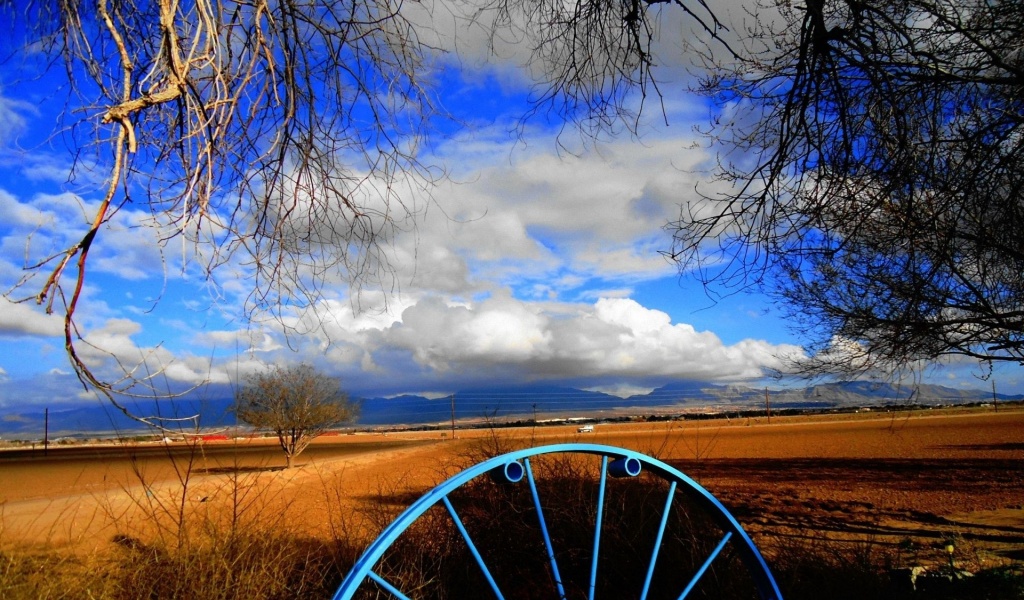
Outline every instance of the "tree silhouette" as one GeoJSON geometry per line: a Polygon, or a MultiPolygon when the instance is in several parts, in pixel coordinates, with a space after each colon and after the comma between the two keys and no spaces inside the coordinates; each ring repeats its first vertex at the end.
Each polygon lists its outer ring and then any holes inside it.
{"type": "Polygon", "coordinates": [[[984,361],[1022,362],[1024,355],[1024,79],[1024,5],[1013,2],[914,0],[893,3],[879,0],[810,0],[761,5],[765,15],[751,26],[742,51],[729,62],[707,57],[710,74],[701,89],[728,109],[713,132],[721,150],[719,177],[729,191],[688,204],[673,227],[676,243],[670,255],[718,294],[762,283],[774,293],[798,330],[809,336],[811,360],[795,366],[804,373],[891,371],[922,361],[956,354],[984,361]]]}
{"type": "Polygon", "coordinates": [[[255,429],[274,433],[286,457],[286,467],[291,468],[294,460],[314,439],[333,427],[355,420],[358,413],[358,406],[350,401],[345,393],[341,391],[339,380],[317,372],[313,367],[306,363],[290,367],[275,367],[249,376],[236,395],[236,415],[239,420],[252,425],[255,429]]]}
{"type": "Polygon", "coordinates": [[[679,7],[714,35],[720,25],[701,0],[702,16],[678,0],[566,3],[555,0],[494,0],[438,2],[425,6],[394,0],[319,1],[100,0],[30,1],[0,4],[0,14],[14,25],[12,35],[0,41],[0,57],[40,56],[53,75],[64,75],[68,97],[55,137],[61,137],[76,158],[72,179],[86,174],[105,183],[100,202],[83,204],[88,214],[81,224],[61,224],[73,241],[49,254],[26,258],[27,275],[8,295],[43,305],[48,313],[63,314],[65,346],[79,380],[116,403],[119,395],[166,395],[154,385],[162,364],[110,354],[122,370],[114,376],[95,371],[96,362],[78,351],[83,343],[96,355],[74,317],[87,279],[91,253],[122,206],[145,207],[152,217],[139,225],[155,230],[161,248],[172,240],[181,242],[189,271],[197,269],[215,285],[221,276],[248,290],[243,311],[249,319],[269,315],[287,329],[294,325],[282,312],[318,303],[325,287],[344,279],[356,290],[369,285],[385,287],[393,272],[386,246],[397,230],[415,222],[420,194],[444,175],[444,168],[422,162],[419,151],[436,125],[447,117],[434,86],[432,63],[443,50],[433,46],[432,11],[449,14],[510,43],[531,41],[535,50],[529,60],[539,85],[534,110],[550,110],[592,132],[620,123],[631,127],[630,90],[655,90],[650,49],[655,31],[651,8],[664,4],[679,7]]]}
{"type": "Polygon", "coordinates": [[[82,224],[63,224],[75,241],[49,256],[31,256],[18,288],[51,313],[63,314],[66,347],[78,378],[114,400],[116,395],[157,393],[151,364],[123,364],[124,377],[98,376],[77,349],[84,338],[74,317],[87,279],[90,254],[118,209],[130,205],[147,208],[152,218],[139,224],[154,229],[161,245],[178,239],[190,264],[214,282],[223,267],[234,281],[242,273],[247,288],[246,315],[317,302],[326,281],[346,280],[356,289],[368,282],[385,284],[389,269],[383,241],[418,209],[407,191],[429,185],[441,172],[419,161],[415,145],[438,113],[422,81],[426,49],[412,25],[392,0],[209,2],[205,0],[73,0],[66,2],[2,3],[0,10],[15,32],[2,43],[19,47],[4,56],[45,56],[58,75],[63,62],[69,105],[58,132],[76,155],[74,178],[87,172],[105,184],[100,202],[85,205],[89,213],[82,224]]]}

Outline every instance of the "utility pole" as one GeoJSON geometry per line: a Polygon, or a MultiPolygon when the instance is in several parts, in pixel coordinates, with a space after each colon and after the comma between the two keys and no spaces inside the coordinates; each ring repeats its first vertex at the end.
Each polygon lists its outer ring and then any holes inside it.
{"type": "Polygon", "coordinates": [[[770,424],[771,414],[770,410],[769,391],[766,385],[765,392],[765,400],[767,420],[768,424],[770,424]]]}
{"type": "Polygon", "coordinates": [[[994,412],[998,412],[998,401],[996,393],[996,386],[994,376],[991,380],[993,399],[994,412]]]}
{"type": "Polygon", "coordinates": [[[453,393],[450,397],[451,401],[451,438],[455,440],[455,396],[453,393]]]}
{"type": "Polygon", "coordinates": [[[44,456],[47,456],[48,450],[48,406],[44,410],[44,456]]]}

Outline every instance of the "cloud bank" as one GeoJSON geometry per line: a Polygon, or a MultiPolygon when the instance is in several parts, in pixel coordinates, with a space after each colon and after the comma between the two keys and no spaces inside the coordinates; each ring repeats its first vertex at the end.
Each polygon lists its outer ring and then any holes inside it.
{"type": "MultiPolygon", "coordinates": [[[[412,180],[395,182],[415,211],[415,220],[400,223],[385,239],[386,276],[383,287],[352,287],[343,268],[319,271],[323,284],[311,305],[275,305],[276,313],[250,312],[251,271],[242,259],[225,255],[219,272],[203,273],[203,256],[180,238],[162,242],[161,223],[143,207],[126,203],[97,239],[88,283],[79,308],[83,358],[103,376],[116,378],[125,367],[152,374],[169,389],[178,390],[204,382],[229,383],[264,365],[306,361],[340,377],[354,392],[390,394],[453,390],[470,385],[543,381],[637,389],[676,379],[739,381],[758,378],[800,350],[769,327],[725,342],[712,325],[695,326],[683,316],[708,300],[684,296],[676,284],[676,269],[658,253],[672,244],[664,225],[678,217],[681,205],[699,208],[698,184],[706,194],[716,191],[707,176],[715,162],[692,128],[707,119],[708,107],[684,94],[673,94],[665,104],[668,126],[656,109],[640,123],[639,139],[569,140],[557,124],[529,123],[516,130],[514,117],[522,113],[521,96],[532,82],[515,64],[519,46],[509,47],[504,64],[479,61],[489,40],[477,30],[457,32],[454,17],[441,45],[458,45],[468,71],[442,91],[471,126],[433,141],[424,162],[444,165],[449,177],[428,190],[412,180]],[[657,309],[648,305],[653,289],[664,298],[657,309]]],[[[102,182],[84,177],[69,185],[70,158],[41,145],[19,151],[10,137],[0,140],[0,282],[8,291],[27,274],[24,269],[77,241],[102,191],[102,182]]],[[[32,304],[5,304],[0,308],[1,404],[53,402],[56,395],[76,400],[81,392],[62,355],[61,321],[32,304]]],[[[0,121],[26,135],[46,132],[48,118],[18,96],[31,97],[30,90],[5,89],[0,97],[0,121]]],[[[671,34],[660,46],[665,72],[690,77],[668,57],[679,50],[671,34]]],[[[323,242],[338,225],[324,221],[323,242]]],[[[667,30],[683,27],[674,16],[665,22],[667,30]]],[[[16,292],[32,293],[31,283],[16,292]]]]}

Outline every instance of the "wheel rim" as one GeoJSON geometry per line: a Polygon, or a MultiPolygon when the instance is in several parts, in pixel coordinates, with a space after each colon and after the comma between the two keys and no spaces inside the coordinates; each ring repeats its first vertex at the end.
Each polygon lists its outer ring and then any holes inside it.
{"type": "Polygon", "coordinates": [[[502,582],[492,575],[488,560],[473,541],[451,499],[452,493],[483,476],[514,485],[521,485],[524,478],[529,488],[538,528],[544,543],[548,573],[554,584],[551,597],[568,598],[559,566],[559,549],[552,539],[531,459],[553,455],[592,455],[600,457],[599,479],[590,558],[589,581],[585,588],[587,598],[593,599],[600,575],[600,548],[608,478],[636,477],[643,471],[667,483],[668,488],[647,563],[642,586],[637,592],[640,598],[647,598],[662,547],[666,528],[674,503],[684,498],[707,513],[719,528],[720,537],[694,573],[683,574],[679,583],[679,598],[687,598],[727,547],[737,555],[761,600],[781,600],[781,594],[764,558],[741,526],[720,501],[695,481],[677,469],[655,458],[630,450],[598,444],[557,444],[514,451],[485,460],[464,470],[428,491],[391,522],[356,562],[334,596],[335,600],[348,600],[369,580],[399,600],[411,597],[374,569],[388,550],[417,520],[434,507],[443,507],[495,598],[505,598],[502,582]]]}

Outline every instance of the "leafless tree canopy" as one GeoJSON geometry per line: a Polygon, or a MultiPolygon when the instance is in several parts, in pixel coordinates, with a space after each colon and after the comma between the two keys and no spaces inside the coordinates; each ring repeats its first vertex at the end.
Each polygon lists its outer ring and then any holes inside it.
{"type": "Polygon", "coordinates": [[[91,145],[106,188],[101,204],[75,244],[28,267],[37,277],[20,285],[50,312],[64,313],[67,348],[81,380],[108,391],[126,391],[96,377],[74,349],[81,337],[73,319],[86,277],[90,250],[115,212],[127,204],[148,207],[164,241],[181,238],[193,260],[212,278],[219,267],[232,264],[231,277],[251,272],[249,313],[316,301],[329,277],[376,282],[389,271],[382,247],[391,231],[417,210],[400,188],[429,182],[439,174],[417,161],[417,144],[436,112],[424,85],[426,49],[399,10],[401,0],[362,0],[326,2],[315,0],[64,0],[57,2],[3,3],[0,12],[28,31],[23,41],[31,51],[41,51],[66,69],[74,114],[66,113],[67,139],[91,145]]]}
{"type": "Polygon", "coordinates": [[[317,437],[331,428],[354,420],[358,412],[358,406],[349,401],[347,394],[340,390],[340,380],[318,373],[311,365],[302,364],[291,367],[274,367],[262,372],[251,375],[236,395],[236,415],[239,420],[249,424],[258,430],[271,432],[275,434],[286,457],[287,467],[291,467],[294,459],[317,437]]]}
{"type": "MultiPolygon", "coordinates": [[[[537,84],[532,99],[532,108],[527,117],[548,112],[558,119],[582,129],[587,135],[597,135],[623,127],[632,132],[649,96],[657,102],[662,98],[655,72],[659,59],[653,48],[659,36],[659,17],[664,9],[683,12],[696,29],[721,42],[720,34],[724,28],[712,7],[704,0],[480,0],[476,18],[491,31],[497,47],[511,43],[527,44],[532,52],[527,62],[537,84]]],[[[723,41],[717,48],[729,54],[731,50],[723,41]]],[[[664,57],[675,63],[679,57],[664,57]]]]}
{"type": "MultiPolygon", "coordinates": [[[[0,4],[0,12],[22,32],[12,39],[30,54],[48,56],[54,69],[64,68],[69,94],[62,135],[82,161],[105,182],[102,201],[81,230],[71,232],[75,242],[26,266],[29,275],[11,296],[34,301],[65,317],[65,343],[79,379],[109,395],[154,392],[133,388],[153,377],[148,365],[123,365],[125,377],[116,382],[96,374],[75,348],[84,340],[74,318],[87,276],[90,252],[117,211],[127,205],[148,207],[162,242],[181,242],[190,270],[198,265],[213,282],[226,266],[226,278],[247,277],[247,316],[270,313],[285,325],[289,309],[317,302],[324,287],[343,278],[356,285],[384,283],[391,272],[385,250],[390,235],[417,213],[410,191],[427,187],[445,173],[421,162],[417,152],[443,112],[435,103],[430,78],[434,50],[419,35],[432,25],[422,8],[409,12],[402,0],[67,0],[0,4]]],[[[530,44],[537,86],[536,111],[550,110],[592,132],[630,122],[636,110],[628,98],[634,89],[657,89],[651,73],[655,7],[678,6],[712,33],[720,26],[703,1],[662,0],[594,1],[440,0],[429,6],[486,26],[496,38],[530,44]]]]}
{"type": "Polygon", "coordinates": [[[797,322],[815,337],[813,371],[893,367],[952,354],[992,361],[1024,360],[1024,75],[1024,3],[979,0],[811,0],[777,5],[785,18],[752,26],[739,62],[714,64],[703,89],[709,96],[734,107],[715,132],[723,150],[720,175],[732,191],[688,206],[673,227],[677,243],[672,254],[684,269],[696,269],[706,283],[726,288],[769,282],[797,322]]]}
{"type": "MultiPolygon", "coordinates": [[[[981,0],[816,0],[771,2],[752,13],[751,26],[724,44],[714,6],[699,0],[483,0],[455,3],[492,32],[495,42],[530,44],[537,111],[550,111],[592,134],[623,125],[629,129],[643,98],[660,95],[655,74],[659,14],[679,10],[712,41],[703,91],[726,108],[714,136],[722,151],[720,177],[732,191],[683,207],[671,256],[710,285],[732,287],[769,282],[815,340],[816,368],[870,368],[953,354],[1010,362],[1024,359],[1021,105],[1024,4],[981,0]]],[[[388,272],[381,244],[411,211],[400,188],[429,182],[440,174],[418,162],[417,150],[437,111],[424,78],[431,53],[401,9],[402,0],[89,0],[0,4],[14,22],[33,24],[26,42],[63,61],[83,118],[74,122],[72,140],[93,139],[97,163],[110,171],[102,203],[76,244],[29,267],[39,278],[21,284],[39,302],[64,313],[67,349],[82,380],[109,391],[76,354],[75,309],[84,284],[90,248],[116,210],[128,203],[148,206],[164,239],[184,239],[211,277],[222,265],[235,264],[254,274],[247,308],[258,312],[316,300],[325,281],[339,271],[357,283],[388,272]]]]}
{"type": "Polygon", "coordinates": [[[771,1],[750,9],[747,29],[725,33],[713,3],[641,0],[518,3],[513,0],[490,1],[497,23],[531,43],[538,82],[537,103],[594,134],[629,121],[637,107],[630,94],[659,96],[653,49],[663,11],[684,11],[694,24],[702,25],[707,39],[685,44],[704,55],[706,77],[699,88],[720,108],[721,120],[709,131],[720,152],[719,180],[729,191],[684,206],[679,222],[669,224],[676,241],[670,254],[686,272],[695,272],[714,294],[766,283],[808,336],[814,360],[799,367],[813,373],[893,368],[954,353],[988,361],[1024,359],[1024,281],[1021,179],[1024,5],[1019,2],[920,0],[894,2],[851,0],[771,1]]]}

